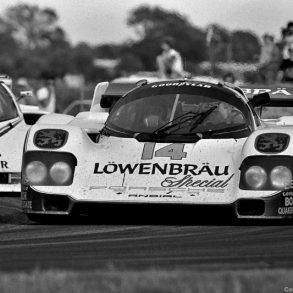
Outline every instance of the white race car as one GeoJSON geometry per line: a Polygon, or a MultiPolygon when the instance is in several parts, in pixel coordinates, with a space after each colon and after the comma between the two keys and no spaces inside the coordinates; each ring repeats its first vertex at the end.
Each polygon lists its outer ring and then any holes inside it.
{"type": "Polygon", "coordinates": [[[191,80],[177,80],[175,81],[162,81],[148,84],[142,82],[137,88],[133,85],[101,83],[97,85],[90,112],[81,113],[75,118],[64,115],[45,115],[31,129],[26,140],[24,153],[22,173],[22,208],[29,218],[36,221],[41,221],[82,212],[105,205],[125,206],[152,205],[174,206],[178,205],[209,206],[218,205],[231,207],[238,218],[256,218],[281,219],[293,217],[293,191],[292,187],[293,153],[292,137],[293,131],[292,118],[269,119],[265,122],[260,119],[255,108],[263,105],[282,106],[285,100],[290,104],[293,100],[288,97],[279,101],[273,94],[271,98],[266,90],[244,89],[248,93],[259,93],[249,100],[242,89],[220,83],[215,84],[191,80]],[[108,108],[112,109],[109,114],[101,111],[108,108]]]}
{"type": "MultiPolygon", "coordinates": [[[[40,116],[45,114],[36,107],[22,106],[21,109],[16,100],[16,98],[10,89],[10,78],[6,76],[0,76],[0,195],[6,195],[12,193],[20,193],[21,189],[20,184],[21,167],[24,142],[27,132],[31,124],[35,123],[40,116]]],[[[24,91],[23,95],[27,95],[29,93],[24,91]]]]}

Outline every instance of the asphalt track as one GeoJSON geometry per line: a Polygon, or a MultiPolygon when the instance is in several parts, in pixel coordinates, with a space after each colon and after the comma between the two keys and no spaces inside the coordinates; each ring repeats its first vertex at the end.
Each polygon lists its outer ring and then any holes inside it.
{"type": "Polygon", "coordinates": [[[156,223],[147,221],[137,224],[135,219],[127,223],[106,220],[100,224],[94,221],[89,220],[60,225],[41,225],[28,221],[21,212],[19,199],[0,197],[0,271],[14,271],[40,269],[66,269],[79,270],[116,268],[121,269],[189,269],[212,270],[224,269],[293,268],[293,225],[286,223],[238,223],[221,221],[217,218],[210,222],[208,217],[202,221],[197,220],[186,223],[167,223],[162,224],[158,218],[156,223]]]}

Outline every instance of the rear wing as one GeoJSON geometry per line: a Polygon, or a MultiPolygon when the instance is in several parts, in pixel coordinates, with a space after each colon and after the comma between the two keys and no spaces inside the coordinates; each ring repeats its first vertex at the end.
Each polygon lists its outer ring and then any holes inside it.
{"type": "Polygon", "coordinates": [[[249,100],[252,100],[253,96],[264,93],[268,93],[270,96],[270,102],[265,106],[278,107],[293,107],[293,88],[289,87],[271,86],[265,86],[254,85],[254,86],[245,87],[245,86],[241,87],[242,91],[245,93],[249,100]]]}
{"type": "Polygon", "coordinates": [[[91,107],[90,111],[93,112],[101,112],[106,111],[105,109],[111,108],[117,101],[119,99],[124,95],[130,91],[138,86],[136,83],[126,83],[112,82],[114,83],[106,82],[102,82],[98,84],[97,85],[95,89],[91,107]]]}
{"type": "Polygon", "coordinates": [[[114,105],[117,101],[119,99],[125,94],[138,86],[137,85],[136,83],[109,83],[109,85],[106,90],[104,94],[102,94],[100,104],[102,108],[109,108],[114,105]]]}

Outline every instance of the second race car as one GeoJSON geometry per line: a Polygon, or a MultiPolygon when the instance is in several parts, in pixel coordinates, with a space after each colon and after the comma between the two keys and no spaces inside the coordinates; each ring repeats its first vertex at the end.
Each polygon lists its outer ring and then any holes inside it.
{"type": "MultiPolygon", "coordinates": [[[[7,76],[1,75],[0,78],[0,195],[15,193],[20,193],[21,188],[20,185],[22,157],[23,148],[26,134],[30,126],[37,121],[39,117],[45,114],[45,112],[39,110],[38,107],[32,107],[24,105],[20,107],[16,100],[16,98],[10,89],[11,79],[7,76]]],[[[24,95],[29,93],[25,92],[24,95]]]]}

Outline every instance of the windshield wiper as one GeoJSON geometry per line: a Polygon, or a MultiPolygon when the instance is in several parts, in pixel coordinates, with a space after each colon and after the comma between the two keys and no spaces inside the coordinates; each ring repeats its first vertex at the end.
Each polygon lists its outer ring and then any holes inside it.
{"type": "Polygon", "coordinates": [[[191,132],[207,118],[218,106],[214,106],[212,107],[206,111],[200,113],[200,117],[194,122],[190,128],[190,130],[191,132]]]}
{"type": "Polygon", "coordinates": [[[192,124],[189,131],[192,131],[208,117],[217,107],[218,106],[214,106],[209,109],[205,111],[198,113],[192,112],[188,112],[170,121],[156,130],[151,133],[153,135],[164,135],[173,133],[173,132],[186,127],[190,126],[190,121],[195,120],[192,124]],[[178,122],[174,123],[174,122],[178,120],[180,120],[178,122]],[[168,130],[172,130],[168,133],[167,132],[168,130]]]}
{"type": "MultiPolygon", "coordinates": [[[[165,134],[168,130],[181,125],[185,123],[198,117],[199,113],[197,113],[190,111],[191,112],[184,113],[184,114],[179,116],[163,125],[151,133],[151,135],[158,135],[165,134]],[[178,122],[174,123],[174,122],[178,120],[179,120],[178,122]]],[[[181,128],[179,126],[179,128],[177,130],[181,128]]]]}

